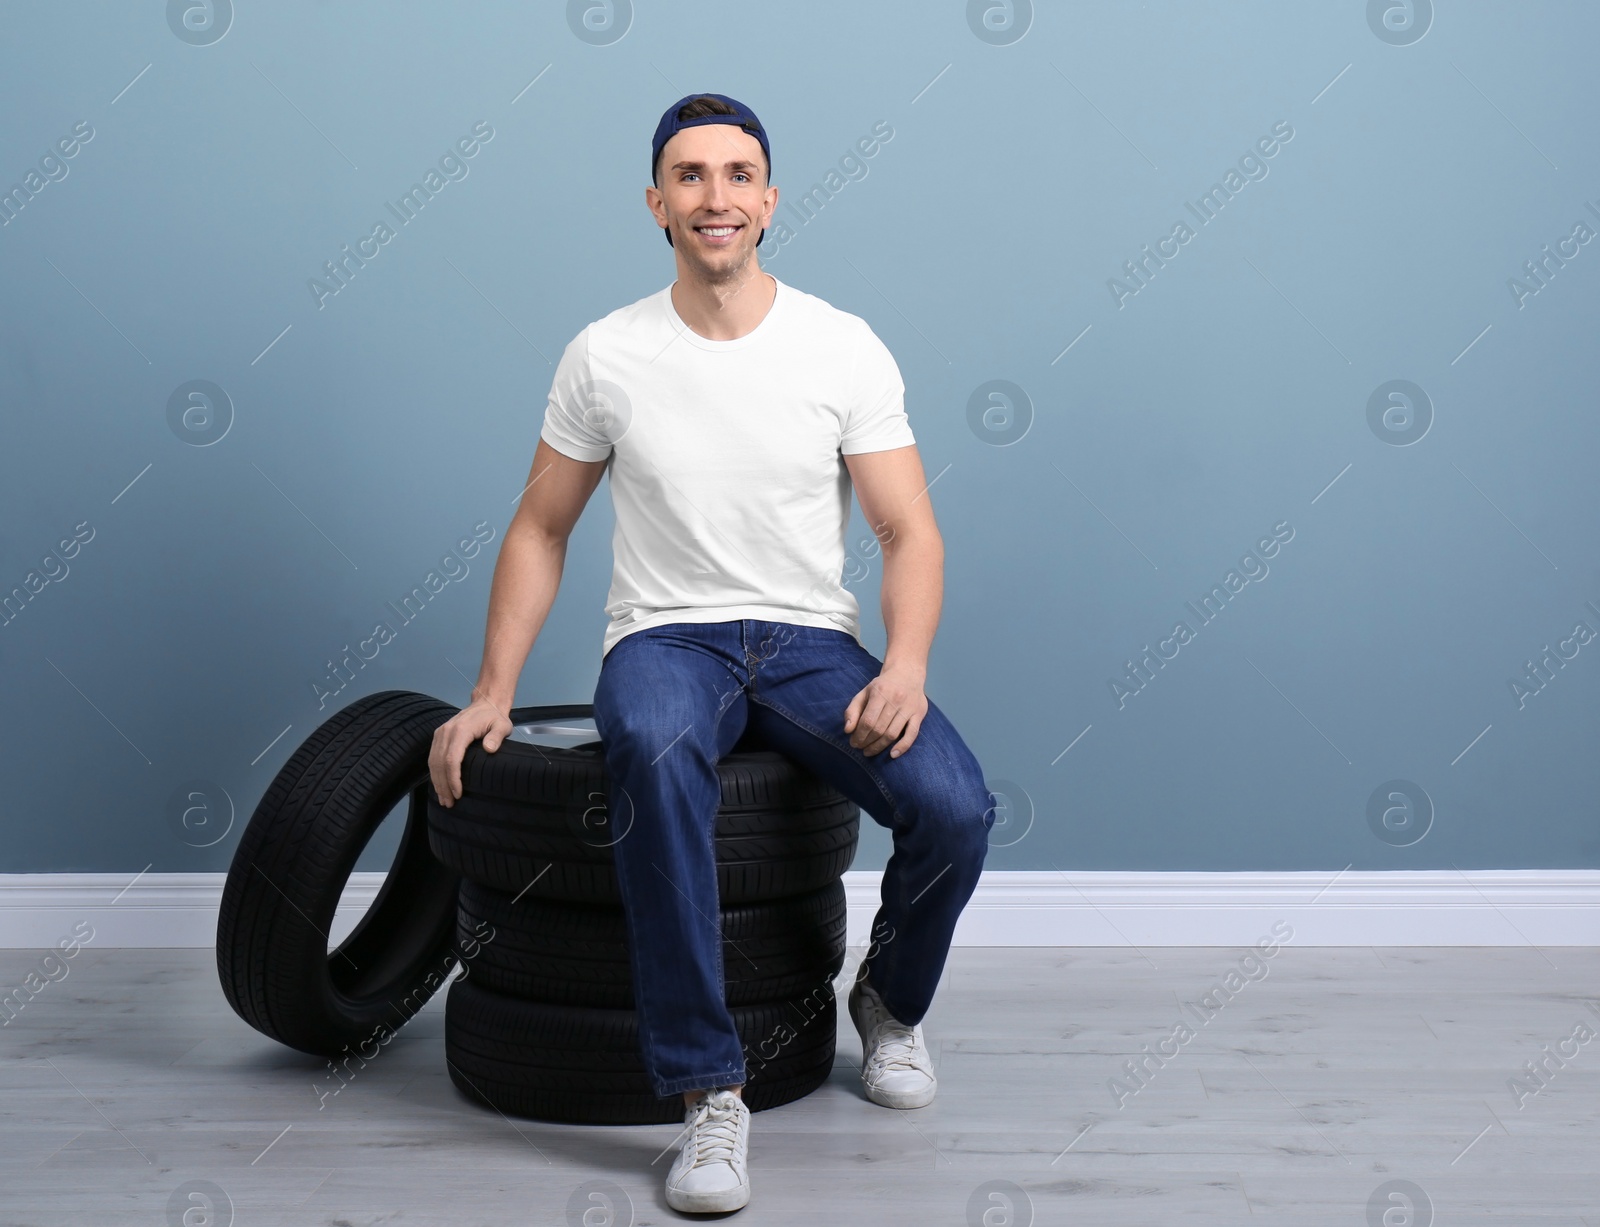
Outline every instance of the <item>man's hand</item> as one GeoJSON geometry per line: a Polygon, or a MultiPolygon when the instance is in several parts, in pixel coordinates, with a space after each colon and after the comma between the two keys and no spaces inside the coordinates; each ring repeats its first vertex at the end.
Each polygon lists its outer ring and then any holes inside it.
{"type": "Polygon", "coordinates": [[[494,753],[514,727],[508,716],[497,706],[485,700],[477,700],[435,730],[429,757],[429,770],[432,783],[441,806],[449,809],[462,794],[461,764],[466,748],[474,741],[482,738],[485,751],[494,753]]]}
{"type": "Polygon", "coordinates": [[[893,742],[889,757],[897,758],[911,746],[917,736],[928,706],[921,679],[913,674],[887,667],[855,696],[845,710],[844,731],[850,735],[850,744],[868,756],[876,755],[893,742]]]}

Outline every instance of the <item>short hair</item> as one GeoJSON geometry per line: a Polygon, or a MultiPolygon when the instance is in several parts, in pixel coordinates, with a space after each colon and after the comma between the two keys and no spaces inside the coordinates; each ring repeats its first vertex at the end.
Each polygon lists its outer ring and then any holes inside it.
{"type": "MultiPolygon", "coordinates": [[[[737,116],[739,111],[717,98],[706,95],[701,95],[692,98],[679,108],[675,117],[678,121],[700,118],[711,115],[722,115],[737,116]]],[[[659,189],[659,165],[661,153],[658,153],[652,169],[653,182],[659,189]]],[[[764,175],[770,184],[770,163],[763,149],[764,175]]]]}

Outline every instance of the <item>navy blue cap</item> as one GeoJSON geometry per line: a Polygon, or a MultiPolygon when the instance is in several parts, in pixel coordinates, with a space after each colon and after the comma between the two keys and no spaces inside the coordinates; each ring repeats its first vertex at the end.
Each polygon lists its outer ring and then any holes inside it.
{"type": "MultiPolygon", "coordinates": [[[[767,159],[769,183],[771,162],[770,147],[765,129],[752,110],[737,100],[721,94],[702,92],[684,96],[665,110],[659,122],[652,140],[652,178],[654,183],[659,158],[663,147],[674,134],[686,128],[710,124],[729,124],[737,126],[757,139],[767,159]],[[684,120],[677,119],[677,112],[691,101],[701,97],[713,98],[732,107],[736,114],[712,114],[684,120]]],[[[665,231],[670,246],[672,241],[670,231],[665,231]]],[[[764,236],[764,229],[757,245],[764,236]]]]}

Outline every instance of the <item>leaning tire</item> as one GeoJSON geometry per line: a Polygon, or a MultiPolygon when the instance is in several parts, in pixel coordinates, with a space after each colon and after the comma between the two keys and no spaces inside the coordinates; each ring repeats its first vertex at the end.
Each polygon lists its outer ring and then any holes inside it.
{"type": "MultiPolygon", "coordinates": [[[[461,886],[457,939],[465,975],[490,992],[548,1004],[630,1010],[635,1007],[625,917],[622,910],[515,897],[465,878],[461,886]]],[[[836,880],[818,892],[760,903],[731,906],[721,909],[725,1003],[734,1006],[798,998],[839,974],[846,951],[846,897],[842,883],[836,880]]]]}
{"type": "MultiPolygon", "coordinates": [[[[621,906],[611,848],[632,823],[632,813],[613,814],[607,803],[607,777],[600,743],[562,749],[507,740],[491,755],[477,741],[468,747],[462,763],[463,795],[449,808],[428,802],[429,841],[435,856],[467,878],[513,895],[612,906],[621,906]]],[[[841,877],[853,859],[858,839],[859,807],[775,750],[733,751],[718,763],[722,797],[714,822],[719,900],[722,905],[758,902],[814,892],[841,877]]]]}
{"type": "Polygon", "coordinates": [[[328,1057],[406,1023],[447,979],[454,963],[459,875],[433,858],[427,843],[426,803],[433,793],[426,766],[434,730],[458,710],[427,695],[387,690],[355,701],[317,728],[283,766],[257,806],[232,860],[220,904],[216,946],[219,977],[229,1003],[244,1021],[270,1037],[301,1051],[328,1057]],[[361,852],[383,819],[409,793],[409,812],[395,860],[375,901],[346,940],[330,953],[327,939],[343,888],[361,852]]]}
{"type": "MultiPolygon", "coordinates": [[[[507,1114],[555,1122],[601,1124],[641,1124],[682,1122],[684,1110],[681,1095],[656,1098],[643,1066],[634,1011],[573,1008],[523,1001],[494,994],[466,979],[455,980],[446,1000],[446,1057],[451,1080],[466,1097],[507,1114]]],[[[829,983],[807,997],[782,1003],[736,1007],[730,1010],[746,1055],[746,1078],[741,1095],[753,1113],[806,1096],[828,1079],[836,1052],[837,1002],[829,983]]]]}

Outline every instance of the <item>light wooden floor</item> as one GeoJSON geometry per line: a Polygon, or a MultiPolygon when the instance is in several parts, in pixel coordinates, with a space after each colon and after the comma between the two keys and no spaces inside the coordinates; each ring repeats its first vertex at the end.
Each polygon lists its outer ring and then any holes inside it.
{"type": "MultiPolygon", "coordinates": [[[[1051,1225],[1270,1224],[1277,1227],[1383,1224],[1368,1202],[1390,1180],[1412,1181],[1432,1207],[1391,1213],[1390,1227],[1491,1223],[1600,1227],[1600,1041],[1583,1044],[1521,1107],[1506,1082],[1585,1022],[1600,1033],[1600,950],[1285,948],[1205,1026],[1179,1009],[1238,965],[1238,949],[955,949],[925,1031],[938,1054],[939,1098],[927,1109],[897,1113],[864,1100],[856,1072],[860,1044],[844,1012],[833,1079],[808,1099],[751,1118],[752,1203],[736,1221],[762,1224],[1051,1225]],[[1170,1035],[1183,1016],[1197,1033],[1120,1108],[1108,1085],[1126,1060],[1170,1035]],[[1011,1211],[968,1207],[974,1192],[990,1181],[1010,1182],[1026,1198],[1011,1211]]],[[[660,1191],[677,1127],[568,1127],[504,1118],[459,1097],[444,1071],[442,994],[337,1095],[318,1103],[323,1065],[263,1039],[228,1010],[208,951],[86,949],[0,1035],[0,1225],[169,1224],[169,1197],[188,1181],[209,1181],[227,1193],[235,1225],[608,1224],[567,1207],[585,1181],[608,1181],[625,1192],[615,1225],[675,1222],[660,1191]]],[[[38,955],[0,950],[0,987],[19,985],[38,955]]],[[[193,1213],[195,1227],[225,1227],[230,1218],[193,1213]]]]}

